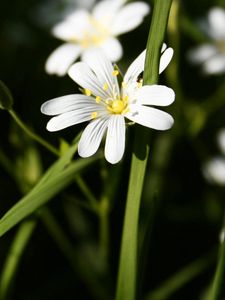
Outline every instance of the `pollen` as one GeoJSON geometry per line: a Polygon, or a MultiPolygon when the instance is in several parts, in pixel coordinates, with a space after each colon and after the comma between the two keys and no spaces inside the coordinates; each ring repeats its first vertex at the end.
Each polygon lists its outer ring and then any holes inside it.
{"type": "Polygon", "coordinates": [[[104,91],[106,91],[109,87],[107,83],[104,83],[103,88],[104,91]]]}
{"type": "Polygon", "coordinates": [[[91,96],[92,92],[88,89],[84,89],[84,92],[86,96],[91,96]]]}
{"type": "Polygon", "coordinates": [[[92,112],[91,114],[91,118],[94,119],[96,119],[98,115],[98,113],[96,112],[92,112]]]}
{"type": "Polygon", "coordinates": [[[118,70],[114,70],[112,73],[113,76],[118,76],[119,75],[119,71],[118,70]]]}
{"type": "Polygon", "coordinates": [[[95,101],[96,99],[96,103],[100,103],[101,101],[101,97],[100,96],[96,96],[95,101]]]}
{"type": "Polygon", "coordinates": [[[138,82],[137,83],[137,87],[140,88],[141,88],[143,84],[143,80],[142,80],[138,82]]]}
{"type": "Polygon", "coordinates": [[[125,88],[127,88],[127,83],[123,81],[122,83],[122,87],[125,88]]]}

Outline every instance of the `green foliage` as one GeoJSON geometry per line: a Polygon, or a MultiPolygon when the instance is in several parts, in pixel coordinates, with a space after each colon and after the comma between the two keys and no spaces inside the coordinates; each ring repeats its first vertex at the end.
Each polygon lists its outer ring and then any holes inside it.
{"type": "Polygon", "coordinates": [[[1,109],[10,110],[12,108],[13,104],[13,97],[8,87],[0,80],[0,107],[1,109]]]}

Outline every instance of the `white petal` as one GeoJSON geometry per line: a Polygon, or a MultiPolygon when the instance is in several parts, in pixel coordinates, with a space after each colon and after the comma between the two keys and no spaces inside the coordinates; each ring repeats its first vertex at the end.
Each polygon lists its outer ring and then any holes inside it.
{"type": "Polygon", "coordinates": [[[101,118],[93,121],[87,126],[83,132],[80,140],[78,146],[78,154],[82,157],[88,157],[94,154],[98,149],[108,124],[109,118],[101,118]]]}
{"type": "Polygon", "coordinates": [[[91,104],[98,105],[93,97],[89,97],[85,95],[75,94],[71,94],[73,95],[68,95],[52,99],[42,104],[41,108],[41,112],[47,115],[52,116],[68,112],[73,110],[82,108],[90,105],[91,104]]]}
{"type": "Polygon", "coordinates": [[[143,19],[149,12],[149,7],[146,3],[142,2],[135,2],[126,5],[119,11],[118,12],[114,19],[112,24],[111,33],[115,36],[119,35],[126,32],[130,31],[140,25],[143,20],[143,19]]]}
{"type": "Polygon", "coordinates": [[[101,48],[109,59],[110,61],[115,62],[122,58],[123,53],[123,49],[120,43],[116,38],[110,37],[109,37],[101,44],[101,48]]]}
{"type": "Polygon", "coordinates": [[[121,115],[112,115],[109,120],[107,133],[105,147],[105,156],[106,160],[112,164],[118,163],[122,158],[124,152],[125,146],[125,124],[124,117],[121,115]]]}
{"type": "Polygon", "coordinates": [[[223,54],[218,54],[216,55],[205,62],[202,67],[204,73],[209,74],[220,74],[225,72],[225,55],[223,54]]]}
{"type": "Polygon", "coordinates": [[[220,149],[225,156],[225,130],[224,128],[220,130],[218,134],[217,139],[220,149]]]}
{"type": "Polygon", "coordinates": [[[80,46],[68,43],[62,45],[55,50],[49,57],[46,62],[45,67],[47,73],[52,74],[57,74],[58,76],[62,76],[66,74],[71,64],[77,59],[80,54],[81,51],[80,46]]]}
{"type": "Polygon", "coordinates": [[[188,55],[188,59],[193,63],[196,64],[200,64],[207,60],[213,56],[217,53],[218,53],[218,49],[214,46],[210,44],[204,44],[204,45],[197,47],[189,51],[187,55],[188,55]]]}
{"type": "Polygon", "coordinates": [[[90,14],[85,10],[78,10],[71,14],[63,21],[55,26],[54,26],[52,31],[53,35],[65,41],[69,41],[77,39],[81,39],[83,37],[85,30],[89,25],[90,21],[90,14]]]}
{"type": "Polygon", "coordinates": [[[133,121],[141,125],[151,128],[159,130],[166,130],[172,127],[172,126],[174,122],[173,118],[167,113],[158,109],[140,105],[136,104],[131,104],[129,107],[130,110],[125,116],[132,121],[133,121]]]}
{"type": "Polygon", "coordinates": [[[131,82],[136,81],[140,73],[143,72],[144,68],[145,58],[146,54],[146,50],[144,50],[131,64],[127,70],[127,71],[124,77],[124,82],[128,83],[131,82]]]}
{"type": "Polygon", "coordinates": [[[95,74],[102,88],[104,84],[108,84],[108,88],[105,92],[105,94],[112,98],[116,91],[119,96],[119,89],[117,77],[113,75],[114,68],[111,62],[106,56],[100,49],[91,49],[89,50],[84,52],[82,57],[84,61],[91,69],[95,74]]]}
{"type": "Polygon", "coordinates": [[[47,130],[50,131],[57,131],[83,122],[88,121],[92,119],[92,113],[95,112],[99,113],[99,115],[103,115],[107,113],[106,112],[103,106],[94,104],[90,104],[89,106],[86,106],[82,108],[67,112],[59,115],[50,119],[50,120],[47,124],[47,130]]]}
{"type": "Polygon", "coordinates": [[[97,20],[106,25],[109,25],[112,21],[114,17],[117,13],[121,6],[124,4],[125,0],[102,0],[104,1],[99,1],[95,6],[92,12],[92,16],[97,20]]]}
{"type": "Polygon", "coordinates": [[[203,173],[206,178],[209,182],[221,185],[225,185],[225,159],[221,157],[215,157],[204,165],[203,168],[203,173]]]}
{"type": "Polygon", "coordinates": [[[174,100],[175,98],[175,94],[173,90],[172,89],[162,85],[146,85],[141,88],[138,91],[136,96],[139,103],[147,105],[166,106],[171,104],[174,100]]]}
{"type": "Polygon", "coordinates": [[[161,74],[166,68],[170,62],[173,56],[174,51],[173,50],[172,48],[167,48],[162,54],[160,59],[159,66],[159,74],[161,74]]]}
{"type": "Polygon", "coordinates": [[[76,63],[69,69],[68,74],[75,82],[85,89],[92,91],[90,92],[96,96],[99,96],[104,99],[108,97],[108,94],[103,90],[101,81],[96,76],[88,65],[84,62],[80,62],[76,63]]]}
{"type": "Polygon", "coordinates": [[[216,6],[209,11],[208,18],[210,34],[211,37],[217,40],[224,39],[225,39],[225,10],[216,6]]]}

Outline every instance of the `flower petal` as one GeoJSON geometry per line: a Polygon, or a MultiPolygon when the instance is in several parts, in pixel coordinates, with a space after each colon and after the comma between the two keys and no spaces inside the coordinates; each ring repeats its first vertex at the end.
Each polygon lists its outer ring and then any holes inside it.
{"type": "Polygon", "coordinates": [[[125,124],[124,117],[121,115],[112,115],[109,120],[108,124],[108,128],[106,137],[105,150],[105,156],[106,160],[112,164],[118,163],[122,158],[124,152],[125,146],[125,124]]]}
{"type": "Polygon", "coordinates": [[[100,85],[102,89],[105,84],[107,84],[107,88],[104,92],[108,97],[112,97],[114,98],[116,92],[119,96],[119,89],[117,77],[113,75],[114,68],[111,62],[106,56],[100,49],[91,49],[87,51],[86,50],[82,57],[84,61],[91,69],[95,74],[100,84],[100,85]]]}
{"type": "Polygon", "coordinates": [[[203,167],[203,173],[206,178],[209,182],[221,185],[225,185],[225,159],[221,157],[216,157],[206,163],[203,167]]]}
{"type": "Polygon", "coordinates": [[[120,43],[116,38],[110,37],[109,37],[101,44],[101,48],[109,59],[110,61],[115,62],[117,61],[122,57],[123,53],[123,49],[120,43]]]}
{"type": "Polygon", "coordinates": [[[223,54],[219,54],[218,52],[218,54],[214,56],[205,62],[202,67],[204,73],[209,74],[220,74],[225,72],[225,55],[223,54]]]}
{"type": "Polygon", "coordinates": [[[146,54],[146,50],[144,50],[131,64],[127,70],[127,71],[124,77],[124,82],[127,83],[131,82],[136,81],[139,75],[143,72],[144,68],[145,58],[146,54]]]}
{"type": "Polygon", "coordinates": [[[49,57],[46,62],[45,67],[46,72],[50,74],[57,74],[58,76],[62,76],[66,74],[68,69],[77,58],[80,55],[81,49],[78,45],[67,43],[66,43],[57,48],[49,57]]]}
{"type": "Polygon", "coordinates": [[[149,12],[149,7],[146,3],[142,2],[135,2],[126,5],[122,8],[118,12],[113,21],[111,29],[111,33],[115,36],[117,36],[121,34],[129,31],[135,28],[139,25],[140,25],[143,20],[143,19],[149,12]]]}
{"type": "Polygon", "coordinates": [[[103,90],[102,83],[93,72],[89,66],[84,62],[80,62],[76,63],[69,69],[68,74],[75,82],[85,89],[90,90],[92,94],[96,95],[94,96],[99,96],[104,99],[108,97],[108,96],[107,92],[103,90]]]}
{"type": "Polygon", "coordinates": [[[197,47],[193,49],[188,52],[187,56],[190,61],[195,64],[200,64],[207,60],[218,53],[218,49],[214,46],[210,44],[204,44],[204,45],[197,47]]]}
{"type": "Polygon", "coordinates": [[[161,74],[166,68],[170,62],[173,56],[174,51],[173,49],[169,47],[170,48],[168,48],[162,53],[159,64],[159,74],[161,74]]]}
{"type": "Polygon", "coordinates": [[[104,1],[99,1],[95,6],[92,12],[92,16],[97,20],[106,25],[106,26],[110,24],[112,21],[114,17],[122,5],[124,4],[125,0],[113,0],[115,1],[109,0],[102,0],[104,1]]]}
{"type": "Polygon", "coordinates": [[[98,105],[93,103],[88,106],[85,106],[79,109],[78,109],[64,113],[50,119],[50,120],[47,124],[47,130],[53,132],[51,131],[56,131],[61,130],[68,127],[93,119],[92,114],[93,113],[99,113],[100,116],[104,115],[107,113],[102,105],[98,105]]]}
{"type": "Polygon", "coordinates": [[[219,7],[214,7],[209,11],[208,16],[209,28],[209,32],[211,37],[217,40],[225,39],[225,10],[219,7]]]}
{"type": "Polygon", "coordinates": [[[108,124],[109,118],[105,117],[107,118],[103,118],[97,119],[93,121],[87,126],[83,132],[80,140],[78,146],[78,154],[82,157],[88,157],[94,154],[98,149],[108,124]]]}
{"type": "Polygon", "coordinates": [[[73,110],[82,108],[93,104],[97,106],[98,105],[93,97],[90,97],[85,95],[75,94],[70,94],[72,95],[68,95],[52,99],[43,103],[41,107],[41,111],[42,113],[47,115],[52,116],[68,112],[73,110]]]}
{"type": "Polygon", "coordinates": [[[65,41],[69,41],[78,39],[78,40],[82,38],[86,27],[89,26],[90,20],[90,14],[85,10],[76,10],[75,12],[71,14],[64,20],[60,23],[53,27],[53,28],[52,32],[54,36],[65,41]]]}
{"type": "Polygon", "coordinates": [[[175,94],[173,90],[172,89],[162,85],[146,85],[139,89],[136,95],[137,99],[139,103],[147,105],[166,106],[171,104],[175,99],[175,94]]]}
{"type": "Polygon", "coordinates": [[[173,118],[167,113],[158,109],[141,105],[135,104],[131,104],[129,107],[130,110],[125,116],[132,121],[144,126],[158,130],[166,130],[172,127],[172,126],[174,122],[173,118]]]}
{"type": "Polygon", "coordinates": [[[225,130],[224,128],[220,130],[218,134],[217,139],[220,149],[225,156],[225,130]]]}

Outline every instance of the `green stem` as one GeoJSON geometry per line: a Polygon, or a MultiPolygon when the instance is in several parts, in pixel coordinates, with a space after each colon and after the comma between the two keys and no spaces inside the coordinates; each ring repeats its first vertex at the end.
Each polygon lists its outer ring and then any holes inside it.
{"type": "MultiPolygon", "coordinates": [[[[137,265],[137,252],[138,230],[138,225],[139,211],[144,180],[149,150],[148,142],[149,140],[149,130],[145,128],[141,128],[137,126],[136,128],[133,152],[132,157],[131,168],[126,205],[122,237],[117,286],[116,295],[116,300],[122,300],[126,299],[133,300],[136,298],[136,287],[137,265]]],[[[147,49],[144,74],[144,84],[154,84],[158,82],[159,59],[164,38],[169,13],[172,0],[156,0],[154,9],[153,10],[153,16],[147,44],[147,49]]]]}
{"type": "Polygon", "coordinates": [[[36,134],[32,131],[30,129],[19,117],[14,110],[13,111],[12,109],[8,111],[14,120],[20,128],[26,132],[26,134],[43,146],[49,150],[49,151],[58,156],[60,155],[59,151],[54,147],[42,138],[36,134]]]}
{"type": "Polygon", "coordinates": [[[31,237],[36,225],[36,220],[32,219],[31,220],[27,220],[22,223],[19,228],[9,251],[8,257],[6,259],[0,279],[0,299],[3,300],[7,299],[9,295],[10,289],[16,274],[20,260],[25,248],[27,245],[31,237]]]}
{"type": "Polygon", "coordinates": [[[212,285],[208,295],[206,298],[208,300],[219,300],[223,298],[225,294],[225,289],[224,285],[225,279],[225,213],[222,227],[221,231],[220,240],[221,244],[220,245],[218,261],[216,270],[212,285]]]}
{"type": "Polygon", "coordinates": [[[93,195],[88,187],[81,176],[80,175],[76,175],[75,178],[75,180],[80,189],[88,201],[91,207],[94,211],[97,211],[99,206],[98,202],[94,195],[93,195]]]}
{"type": "Polygon", "coordinates": [[[100,202],[99,207],[99,243],[100,255],[105,263],[107,263],[109,248],[109,202],[108,198],[104,197],[103,197],[100,202]]]}
{"type": "MultiPolygon", "coordinates": [[[[37,142],[43,146],[55,155],[58,156],[60,156],[60,152],[53,146],[31,130],[19,117],[14,110],[9,110],[9,112],[12,117],[19,127],[29,136],[37,142]]],[[[93,208],[96,209],[98,201],[97,203],[97,201],[90,191],[85,183],[81,177],[82,176],[77,175],[75,180],[81,190],[86,197],[93,208]]]]}

